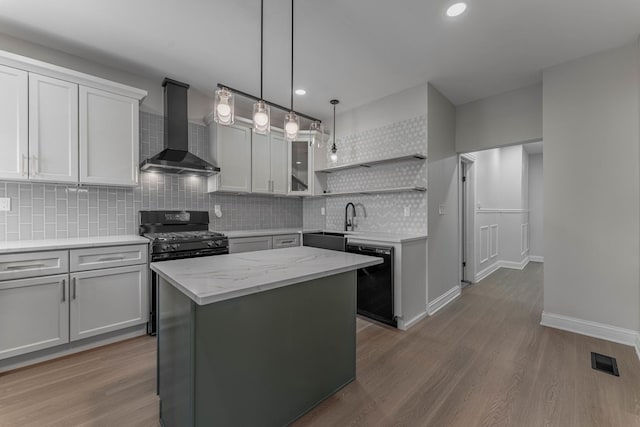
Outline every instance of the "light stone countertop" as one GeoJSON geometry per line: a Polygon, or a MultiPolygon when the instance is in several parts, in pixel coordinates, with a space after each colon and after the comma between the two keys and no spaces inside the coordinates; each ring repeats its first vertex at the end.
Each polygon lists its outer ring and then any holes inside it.
{"type": "Polygon", "coordinates": [[[309,247],[294,247],[224,255],[157,262],[150,265],[152,269],[196,303],[202,305],[218,302],[324,277],[330,276],[382,263],[382,258],[373,257],[309,247]]]}
{"type": "MultiPolygon", "coordinates": [[[[239,230],[223,231],[219,231],[225,235],[230,238],[255,237],[275,235],[300,234],[315,231],[321,231],[320,229],[312,230],[305,230],[301,228],[285,228],[283,229],[270,229],[248,230],[239,230]]],[[[216,230],[210,227],[210,231],[218,231],[216,230]]]]}
{"type": "Polygon", "coordinates": [[[352,231],[346,232],[339,230],[306,229],[298,228],[289,228],[287,229],[277,229],[245,230],[220,231],[230,238],[255,237],[274,235],[295,234],[301,234],[324,231],[331,232],[345,233],[348,239],[353,239],[391,243],[402,243],[411,241],[427,239],[427,234],[391,233],[368,231],[352,231]]]}
{"type": "Polygon", "coordinates": [[[81,238],[52,239],[36,240],[8,241],[0,242],[0,254],[29,252],[42,251],[71,249],[89,247],[126,245],[137,244],[150,244],[150,239],[136,235],[121,235],[119,236],[85,237],[81,238]]]}

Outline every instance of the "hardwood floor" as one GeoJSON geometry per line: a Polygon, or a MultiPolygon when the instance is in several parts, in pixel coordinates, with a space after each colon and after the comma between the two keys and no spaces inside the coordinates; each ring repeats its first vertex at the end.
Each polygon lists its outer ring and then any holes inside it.
{"type": "MultiPolygon", "coordinates": [[[[480,283],[466,288],[462,297],[406,333],[358,319],[357,379],[295,423],[295,426],[558,426],[566,427],[613,426],[640,426],[640,364],[633,348],[539,326],[542,303],[542,264],[531,263],[522,271],[502,269],[480,283]],[[618,358],[620,378],[591,370],[590,357],[591,350],[618,358]]],[[[158,401],[155,395],[155,339],[143,337],[28,368],[0,375],[0,426],[157,426],[158,401]]]]}

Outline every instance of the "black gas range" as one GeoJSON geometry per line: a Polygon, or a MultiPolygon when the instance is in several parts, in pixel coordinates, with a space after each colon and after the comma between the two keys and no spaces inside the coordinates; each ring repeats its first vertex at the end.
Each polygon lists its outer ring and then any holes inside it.
{"type": "Polygon", "coordinates": [[[221,233],[209,231],[209,214],[205,211],[140,211],[140,234],[152,241],[150,255],[151,262],[224,254],[228,253],[228,238],[221,233]]]}
{"type": "MultiPolygon", "coordinates": [[[[209,231],[209,215],[207,211],[140,211],[140,223],[139,234],[151,240],[150,261],[154,262],[229,254],[228,238],[223,234],[209,231]]],[[[157,331],[157,315],[158,311],[157,290],[158,283],[156,274],[151,271],[150,302],[150,314],[147,332],[151,335],[155,335],[157,331]]]]}

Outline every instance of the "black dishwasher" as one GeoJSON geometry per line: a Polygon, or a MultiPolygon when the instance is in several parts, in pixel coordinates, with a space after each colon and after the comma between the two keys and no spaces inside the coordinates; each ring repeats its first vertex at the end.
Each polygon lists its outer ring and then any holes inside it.
{"type": "Polygon", "coordinates": [[[363,268],[357,270],[357,312],[361,315],[383,323],[397,327],[397,320],[394,314],[394,247],[388,247],[358,244],[347,244],[347,252],[383,258],[384,262],[380,264],[369,267],[363,268]]]}

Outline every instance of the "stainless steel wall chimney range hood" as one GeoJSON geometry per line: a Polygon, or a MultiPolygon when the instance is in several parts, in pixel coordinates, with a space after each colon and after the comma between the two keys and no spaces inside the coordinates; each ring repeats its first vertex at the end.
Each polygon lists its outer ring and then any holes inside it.
{"type": "Polygon", "coordinates": [[[141,163],[140,170],[146,172],[154,172],[168,174],[182,174],[200,176],[210,176],[220,172],[219,168],[193,154],[188,152],[188,138],[187,93],[189,85],[165,77],[162,84],[164,88],[164,134],[166,147],[163,151],[141,163]]]}

